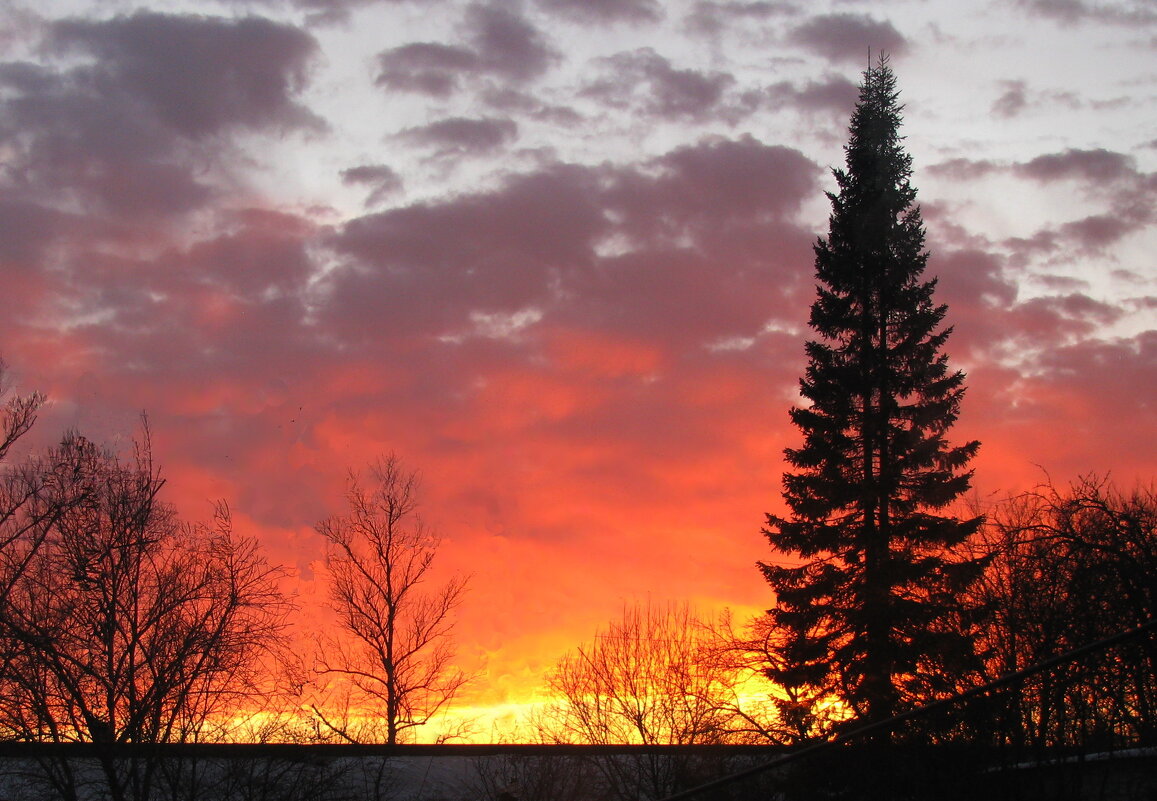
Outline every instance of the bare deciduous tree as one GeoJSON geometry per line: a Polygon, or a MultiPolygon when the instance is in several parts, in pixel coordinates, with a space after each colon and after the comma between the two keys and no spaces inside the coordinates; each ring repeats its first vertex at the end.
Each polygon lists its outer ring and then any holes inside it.
{"type": "Polygon", "coordinates": [[[548,678],[548,686],[562,701],[553,716],[553,733],[556,740],[594,744],[690,745],[728,742],[736,740],[736,686],[742,670],[734,660],[725,658],[727,652],[713,630],[685,604],[661,605],[649,603],[625,605],[621,618],[608,624],[593,640],[563,657],[548,678]]]}
{"type": "Polygon", "coordinates": [[[29,534],[43,528],[44,521],[28,515],[29,503],[43,490],[39,472],[22,466],[15,467],[7,463],[8,454],[17,441],[32,428],[44,399],[43,394],[11,395],[6,364],[0,357],[0,467],[3,471],[3,479],[0,483],[0,605],[6,601],[12,584],[23,572],[31,554],[39,543],[29,534]]]}
{"type": "MultiPolygon", "coordinates": [[[[983,615],[972,630],[984,661],[978,682],[1021,669],[1083,645],[1146,623],[1157,617],[1157,496],[1152,488],[1123,493],[1096,477],[1084,477],[1065,489],[1050,484],[1003,502],[994,509],[975,546],[987,567],[970,593],[973,607],[983,615]]],[[[1151,635],[1063,665],[1019,684],[984,713],[996,719],[977,719],[978,733],[1010,746],[1034,748],[1091,744],[1100,748],[1151,741],[1157,726],[1157,636],[1151,635]]]]}
{"type": "MultiPolygon", "coordinates": [[[[710,626],[686,605],[658,605],[649,603],[625,606],[621,618],[608,624],[593,640],[563,657],[548,678],[548,686],[561,701],[545,712],[539,726],[545,739],[553,742],[604,745],[696,745],[752,742],[763,738],[755,733],[758,699],[743,699],[740,685],[747,669],[736,659],[733,645],[718,638],[719,629],[710,626]]],[[[618,798],[661,797],[724,768],[721,763],[689,754],[648,754],[599,758],[594,762],[611,792],[618,798]]]]}
{"type": "MultiPolygon", "coordinates": [[[[0,679],[0,726],[9,737],[47,742],[147,743],[201,740],[207,733],[218,738],[233,716],[261,696],[262,660],[279,645],[288,606],[277,585],[281,570],[268,566],[254,540],[235,536],[227,507],[219,504],[213,525],[184,525],[158,496],[164,482],[151,459],[147,430],[128,460],[101,449],[79,435],[70,435],[42,461],[41,491],[29,501],[29,518],[40,521],[26,530],[26,536],[41,542],[11,585],[8,602],[0,613],[0,631],[10,655],[0,679]]],[[[156,760],[108,760],[102,764],[112,799],[146,799],[154,790],[156,760]]],[[[58,765],[62,787],[71,782],[68,765],[58,765]]]]}
{"type": "Polygon", "coordinates": [[[454,577],[432,590],[424,590],[440,541],[418,515],[419,474],[406,469],[394,454],[373,463],[368,487],[356,473],[350,473],[347,494],[349,513],[322,521],[316,528],[326,540],[331,599],[345,636],[325,638],[317,669],[320,676],[344,684],[339,711],[313,706],[322,724],[341,739],[353,742],[376,740],[392,744],[406,740],[447,706],[470,677],[453,665],[452,614],[461,601],[466,585],[465,577],[454,577]]]}

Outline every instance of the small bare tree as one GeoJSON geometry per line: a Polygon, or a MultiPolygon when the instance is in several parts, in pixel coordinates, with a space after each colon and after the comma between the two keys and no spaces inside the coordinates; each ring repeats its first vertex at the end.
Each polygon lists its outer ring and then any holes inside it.
{"type": "Polygon", "coordinates": [[[688,745],[733,742],[736,720],[735,686],[740,674],[738,666],[728,659],[713,630],[685,604],[659,605],[649,603],[626,605],[621,617],[597,633],[593,642],[582,645],[562,658],[548,677],[548,686],[561,701],[548,728],[556,741],[596,744],[688,745]]]}
{"type": "Polygon", "coordinates": [[[346,686],[338,712],[313,705],[321,724],[340,739],[352,742],[383,741],[391,745],[405,740],[447,707],[470,677],[453,665],[452,614],[461,601],[466,585],[465,577],[453,577],[435,589],[424,591],[419,585],[428,579],[441,539],[425,525],[417,512],[419,477],[392,454],[371,464],[369,487],[351,470],[346,495],[350,513],[320,522],[316,528],[326,541],[332,606],[340,620],[344,636],[324,638],[316,668],[322,678],[337,679],[346,686]]]}
{"type": "MultiPolygon", "coordinates": [[[[625,606],[621,617],[597,633],[593,642],[582,645],[562,658],[548,677],[548,687],[561,701],[545,711],[538,724],[543,738],[552,742],[600,745],[702,745],[761,741],[762,737],[752,732],[757,713],[741,699],[738,685],[746,669],[735,659],[733,646],[718,639],[718,632],[685,604],[659,605],[648,603],[625,606]]],[[[593,762],[614,798],[662,797],[723,770],[723,762],[688,753],[652,754],[599,757],[593,762]]]]}

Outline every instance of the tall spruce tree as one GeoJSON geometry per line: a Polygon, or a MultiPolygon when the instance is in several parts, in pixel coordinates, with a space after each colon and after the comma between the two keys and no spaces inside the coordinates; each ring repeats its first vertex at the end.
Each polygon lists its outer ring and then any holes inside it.
{"type": "Polygon", "coordinates": [[[799,389],[810,404],[790,410],[791,420],[804,434],[804,445],[784,451],[792,471],[783,476],[784,497],[791,516],[768,515],[764,531],[780,558],[760,566],[778,601],[769,613],[780,644],[768,677],[796,693],[784,716],[801,717],[798,699],[832,694],[848,705],[859,720],[870,722],[888,718],[929,693],[929,683],[944,672],[943,658],[966,646],[938,624],[976,568],[947,557],[948,550],[976,531],[981,519],[962,520],[946,515],[946,508],[968,489],[978,441],[952,447],[944,436],[956,420],[964,388],[964,373],[949,371],[943,347],[952,329],[942,326],[947,307],[933,302],[936,279],[925,280],[924,226],[910,180],[911,162],[899,133],[902,109],[886,57],[867,69],[851,123],[845,170],[833,169],[839,192],[828,194],[832,206],[829,235],[815,244],[817,293],[809,323],[819,337],[805,345],[809,363],[799,389]]]}

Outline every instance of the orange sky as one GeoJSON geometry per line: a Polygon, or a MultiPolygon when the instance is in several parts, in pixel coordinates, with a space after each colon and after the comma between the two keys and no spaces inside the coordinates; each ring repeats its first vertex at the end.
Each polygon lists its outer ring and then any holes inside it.
{"type": "Polygon", "coordinates": [[[839,4],[530,0],[523,4],[439,0],[436,15],[415,1],[285,0],[242,12],[231,2],[173,2],[164,14],[78,0],[49,13],[19,0],[0,9],[0,271],[0,348],[21,390],[43,389],[51,400],[29,444],[50,443],[70,426],[115,447],[127,443],[147,410],[169,497],[186,517],[208,518],[214,498],[229,500],[239,531],[259,535],[272,561],[289,566],[307,623],[324,597],[316,522],[340,510],[345,472],[391,450],[424,474],[424,515],[444,535],[440,568],[473,575],[457,628],[462,658],[482,676],[465,701],[485,705],[533,699],[554,660],[635,598],[687,600],[701,609],[758,610],[772,601],[754,563],[767,555],[762,514],[778,508],[782,449],[800,442],[787,417],[803,365],[815,235],[825,232],[829,166],[838,165],[866,45],[892,52],[939,293],[956,331],[945,349],[969,382],[955,441],[982,440],[975,486],[982,497],[1096,471],[1125,484],[1153,480],[1157,385],[1157,171],[1152,38],[1157,17],[1145,2],[1001,2],[999,13],[944,1],[875,3],[867,14],[839,4]]]}

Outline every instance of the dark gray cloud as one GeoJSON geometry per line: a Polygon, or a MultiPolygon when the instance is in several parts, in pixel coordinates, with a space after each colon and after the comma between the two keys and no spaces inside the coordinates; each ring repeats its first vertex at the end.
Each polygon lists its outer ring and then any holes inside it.
{"type": "Polygon", "coordinates": [[[799,12],[798,6],[791,2],[782,2],[775,0],[752,0],[748,2],[716,2],[712,0],[702,0],[697,2],[687,16],[685,22],[686,29],[693,33],[713,38],[719,36],[731,25],[738,23],[748,23],[753,20],[765,20],[773,17],[794,15],[799,12]]]}
{"type": "Polygon", "coordinates": [[[617,107],[637,108],[643,113],[668,119],[695,118],[708,115],[720,105],[727,89],[736,82],[732,75],[720,72],[704,72],[674,67],[669,60],[649,48],[617,54],[602,61],[605,77],[589,84],[581,91],[583,95],[617,107]]]}
{"type": "Polygon", "coordinates": [[[382,338],[436,336],[468,330],[473,314],[510,315],[531,307],[545,317],[543,325],[646,340],[654,348],[696,353],[708,343],[731,335],[758,335],[767,319],[783,315],[782,298],[799,286],[810,286],[810,248],[813,236],[792,220],[802,200],[815,192],[821,169],[793,149],[770,146],[747,137],[735,140],[718,139],[679,149],[637,167],[595,168],[556,165],[509,179],[499,190],[386,211],[350,222],[332,241],[332,247],[349,266],[328,278],[322,325],[357,343],[371,330],[382,338]]]}
{"type": "Polygon", "coordinates": [[[1096,186],[1144,183],[1145,178],[1137,169],[1135,159],[1129,155],[1104,149],[1070,149],[1057,153],[1046,153],[1021,163],[1003,164],[989,160],[953,159],[929,166],[926,170],[932,174],[960,180],[978,179],[996,173],[1005,172],[1045,183],[1066,180],[1077,180],[1096,186]]]}
{"type": "Polygon", "coordinates": [[[657,0],[537,0],[542,8],[595,24],[623,21],[638,22],[657,21],[663,17],[663,9],[657,0]]]}
{"type": "Polygon", "coordinates": [[[31,193],[40,202],[81,204],[98,213],[139,221],[182,214],[206,206],[215,196],[210,165],[223,166],[229,135],[241,130],[282,132],[288,129],[318,130],[323,123],[295,100],[303,87],[316,46],[312,38],[297,29],[256,18],[234,20],[142,13],[100,21],[73,19],[54,22],[45,27],[44,52],[58,60],[42,64],[10,63],[0,65],[0,84],[8,88],[0,105],[0,138],[9,145],[9,192],[31,193]]]}
{"type": "Polygon", "coordinates": [[[293,99],[307,81],[309,63],[318,47],[310,35],[290,26],[255,17],[233,20],[142,12],[105,21],[65,20],[51,24],[49,45],[59,52],[79,51],[97,57],[96,63],[79,69],[78,78],[97,92],[125,92],[148,107],[159,121],[186,136],[197,139],[239,126],[253,129],[318,127],[321,121],[293,99]]]}
{"type": "Polygon", "coordinates": [[[482,69],[514,81],[525,81],[540,76],[554,62],[556,55],[543,34],[511,7],[475,5],[469,8],[466,15],[466,22],[482,69]]]}
{"type": "Polygon", "coordinates": [[[1107,214],[1096,214],[1063,224],[1059,230],[1062,235],[1077,246],[1080,251],[1088,254],[1101,253],[1138,229],[1138,221],[1107,214]]]}
{"type": "Polygon", "coordinates": [[[460,75],[475,70],[481,61],[479,55],[469,48],[433,43],[413,43],[382,52],[378,55],[379,73],[375,80],[377,84],[393,90],[416,92],[433,96],[445,97],[459,89],[460,75]]]}
{"type": "Polygon", "coordinates": [[[38,260],[44,257],[51,244],[58,239],[63,229],[71,228],[74,224],[69,215],[40,205],[10,200],[0,200],[0,264],[8,270],[22,269],[31,270],[38,260]]]}
{"type": "Polygon", "coordinates": [[[793,106],[805,111],[833,113],[845,118],[852,112],[859,95],[859,87],[846,77],[831,74],[818,81],[807,81],[801,85],[787,82],[780,82],[767,87],[762,93],[762,102],[771,104],[772,108],[786,105],[793,106]]]}
{"type": "Polygon", "coordinates": [[[1157,12],[1147,0],[1125,0],[1119,3],[1092,3],[1085,0],[1020,0],[1020,5],[1029,9],[1032,13],[1067,24],[1074,24],[1084,22],[1097,22],[1105,24],[1138,25],[1148,25],[1157,23],[1157,12]]]}
{"type": "Polygon", "coordinates": [[[832,61],[866,65],[871,51],[873,60],[880,53],[896,55],[904,53],[908,47],[908,40],[888,21],[879,21],[868,15],[848,13],[839,13],[814,17],[793,29],[789,37],[791,41],[808,49],[832,61]]]}
{"type": "MultiPolygon", "coordinates": [[[[353,11],[376,4],[401,5],[405,4],[434,6],[442,4],[444,0],[291,0],[292,5],[307,11],[307,21],[312,25],[334,25],[348,22],[353,11]]],[[[244,5],[251,5],[247,0],[239,0],[244,5]]]]}
{"type": "Polygon", "coordinates": [[[1004,118],[1011,118],[1021,113],[1028,105],[1026,94],[1026,85],[1025,81],[1002,81],[1003,91],[993,104],[992,110],[995,115],[1004,118]]]}
{"type": "Polygon", "coordinates": [[[375,164],[373,165],[362,165],[342,170],[341,177],[344,184],[368,186],[371,190],[366,200],[366,207],[374,206],[401,191],[403,187],[403,180],[393,169],[386,165],[375,164]]]}
{"type": "Polygon", "coordinates": [[[583,123],[583,116],[573,108],[545,103],[534,94],[507,87],[493,87],[481,92],[480,99],[491,109],[509,114],[523,114],[540,121],[566,128],[573,128],[583,123]]]}
{"type": "Polygon", "coordinates": [[[541,76],[557,58],[544,35],[514,9],[506,6],[476,5],[467,7],[463,24],[466,44],[452,44],[417,42],[382,51],[377,58],[379,71],[375,79],[376,84],[392,90],[415,92],[437,97],[446,97],[462,88],[467,80],[482,77],[498,78],[512,83],[522,83],[541,76]]]}
{"type": "Polygon", "coordinates": [[[0,65],[0,84],[13,89],[0,103],[0,137],[11,149],[8,166],[9,192],[28,193],[39,202],[50,204],[62,201],[66,196],[104,214],[153,217],[180,214],[204,205],[213,196],[210,188],[187,162],[188,144],[181,135],[161,123],[154,115],[116,86],[94,86],[91,76],[72,71],[61,74],[50,68],[23,64],[0,65]]]}
{"type": "Polygon", "coordinates": [[[933,175],[946,177],[955,180],[975,180],[1008,168],[989,160],[976,160],[965,158],[956,158],[927,166],[925,171],[933,175]]]}
{"type": "Polygon", "coordinates": [[[618,212],[624,216],[623,227],[633,236],[648,239],[658,236],[661,240],[691,231],[724,230],[734,224],[749,225],[760,219],[791,216],[822,174],[816,165],[791,148],[766,145],[749,136],[737,139],[713,139],[675,150],[647,165],[656,175],[627,172],[620,176],[609,196],[618,212]],[[663,213],[652,213],[654,209],[662,209],[663,213]]]}
{"type": "Polygon", "coordinates": [[[424,146],[435,148],[438,156],[480,155],[494,152],[517,138],[518,128],[514,121],[507,119],[481,118],[482,119],[456,117],[442,120],[423,126],[404,130],[398,136],[405,141],[424,146]]]}
{"type": "Polygon", "coordinates": [[[1130,156],[1099,148],[1090,150],[1080,149],[1069,149],[1061,153],[1041,155],[1016,167],[1016,171],[1025,176],[1042,181],[1051,181],[1069,179],[1081,179],[1096,183],[1106,183],[1136,176],[1135,162],[1130,156]]]}

